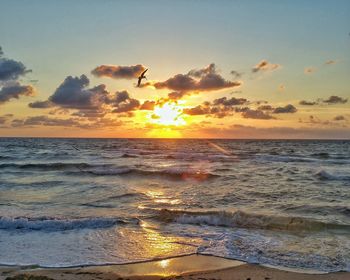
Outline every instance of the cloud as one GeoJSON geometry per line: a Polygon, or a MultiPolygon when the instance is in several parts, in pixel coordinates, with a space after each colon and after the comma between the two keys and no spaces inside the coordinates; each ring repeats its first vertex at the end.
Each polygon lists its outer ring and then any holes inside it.
{"type": "Polygon", "coordinates": [[[328,60],[323,64],[328,65],[332,65],[337,63],[337,61],[335,60],[328,60]]]}
{"type": "Polygon", "coordinates": [[[18,61],[17,61],[3,57],[3,52],[0,46],[0,105],[5,103],[12,99],[18,99],[22,96],[32,96],[36,93],[34,89],[31,85],[21,85],[18,80],[22,76],[31,71],[32,70],[27,70],[24,64],[18,61]]]}
{"type": "Polygon", "coordinates": [[[308,101],[302,100],[298,103],[301,105],[306,106],[320,105],[322,103],[330,105],[337,104],[343,104],[347,103],[348,99],[340,97],[341,96],[333,96],[335,95],[331,96],[327,99],[326,100],[322,99],[319,98],[317,101],[308,101]]]}
{"type": "Polygon", "coordinates": [[[229,73],[231,74],[235,77],[233,78],[241,78],[244,73],[233,70],[229,73]]]}
{"type": "Polygon", "coordinates": [[[36,101],[28,104],[29,107],[32,108],[40,108],[38,109],[49,108],[54,107],[54,105],[51,101],[47,100],[45,101],[36,101]]]}
{"type": "Polygon", "coordinates": [[[346,121],[345,117],[341,115],[339,116],[337,116],[331,120],[323,120],[314,115],[310,115],[307,120],[299,119],[299,123],[310,124],[308,125],[315,126],[321,126],[335,127],[339,127],[346,128],[347,126],[348,125],[344,122],[342,121],[346,121]]]}
{"type": "Polygon", "coordinates": [[[124,66],[106,65],[102,65],[97,67],[93,70],[90,72],[94,75],[98,77],[108,77],[116,79],[129,79],[138,78],[141,73],[146,69],[146,67],[140,64],[132,66],[124,66]]]}
{"type": "Polygon", "coordinates": [[[215,74],[216,72],[216,65],[213,63],[211,63],[211,64],[204,68],[200,69],[194,69],[189,71],[188,74],[190,76],[197,77],[195,78],[200,78],[208,74],[215,74]]]}
{"type": "Polygon", "coordinates": [[[343,98],[338,96],[331,96],[327,99],[322,101],[324,102],[322,103],[333,104],[343,104],[347,103],[348,99],[343,98]]]}
{"type": "MultiPolygon", "coordinates": [[[[199,133],[202,135],[206,135],[207,138],[250,139],[322,139],[350,139],[350,131],[348,128],[330,127],[325,128],[303,127],[296,128],[286,127],[272,127],[262,128],[237,124],[233,124],[233,125],[229,127],[227,126],[223,128],[221,127],[211,127],[207,126],[203,127],[199,126],[195,132],[195,127],[192,127],[191,133],[199,133]]],[[[189,137],[193,134],[188,134],[189,137]]]]}
{"type": "Polygon", "coordinates": [[[258,119],[262,119],[266,120],[271,119],[275,119],[274,117],[262,111],[258,110],[248,109],[249,110],[245,110],[242,114],[242,117],[245,118],[258,119]]]}
{"type": "Polygon", "coordinates": [[[273,110],[274,115],[275,114],[288,113],[296,113],[297,111],[297,110],[293,105],[289,104],[283,107],[278,107],[273,110]]]}
{"type": "Polygon", "coordinates": [[[180,92],[176,91],[174,92],[168,93],[168,98],[171,100],[176,100],[181,99],[185,94],[186,96],[186,92],[180,92]]]}
{"type": "Polygon", "coordinates": [[[263,111],[271,111],[275,109],[270,105],[266,104],[268,105],[262,105],[257,108],[258,110],[263,111]]]}
{"type": "Polygon", "coordinates": [[[221,118],[231,115],[235,112],[236,112],[236,106],[242,105],[248,103],[248,100],[243,98],[237,98],[233,97],[228,99],[227,97],[223,97],[221,98],[216,99],[212,102],[207,101],[200,105],[196,106],[192,108],[187,108],[183,110],[184,115],[185,114],[192,115],[208,115],[206,116],[213,115],[214,117],[221,118]]]}
{"type": "Polygon", "coordinates": [[[3,82],[11,80],[17,80],[20,76],[24,76],[26,73],[31,72],[31,70],[27,70],[23,63],[10,59],[0,57],[0,82],[3,82]]]}
{"type": "MultiPolygon", "coordinates": [[[[200,105],[191,108],[187,108],[183,110],[183,114],[194,115],[204,115],[208,116],[213,115],[214,117],[221,118],[228,116],[233,115],[233,113],[241,113],[243,118],[260,119],[266,120],[277,119],[268,112],[271,112],[275,114],[288,113],[294,113],[298,111],[293,105],[289,104],[283,107],[274,108],[270,105],[266,104],[260,105],[257,109],[253,109],[243,105],[247,105],[255,102],[250,102],[244,98],[232,98],[222,97],[215,100],[211,102],[204,102],[200,105]]],[[[260,104],[260,102],[257,103],[260,104]]]]}
{"type": "Polygon", "coordinates": [[[190,115],[206,115],[211,114],[210,106],[198,105],[192,108],[185,108],[183,111],[183,113],[190,115]]]}
{"type": "Polygon", "coordinates": [[[63,119],[59,118],[52,118],[44,115],[29,117],[22,119],[14,119],[11,123],[11,127],[25,127],[42,126],[65,127],[72,128],[72,127],[84,129],[103,129],[107,127],[114,127],[122,125],[122,121],[115,119],[103,118],[99,118],[93,121],[87,122],[83,122],[78,118],[67,118],[63,119]]]}
{"type": "Polygon", "coordinates": [[[132,111],[138,109],[140,105],[140,102],[136,99],[130,97],[128,92],[126,91],[120,91],[122,92],[117,92],[115,93],[115,97],[108,100],[108,104],[109,102],[114,108],[112,112],[117,113],[123,113],[132,111]]]}
{"type": "MultiPolygon", "coordinates": [[[[90,80],[84,75],[79,76],[81,77],[75,77],[69,76],[62,82],[51,96],[45,101],[37,101],[29,104],[29,107],[34,108],[45,108],[56,107],[69,110],[74,109],[79,110],[70,114],[74,116],[94,119],[103,117],[108,113],[126,113],[130,116],[130,112],[140,108],[140,102],[136,99],[130,97],[129,93],[125,90],[116,92],[112,94],[106,90],[106,86],[103,84],[93,87],[89,87],[90,80]]],[[[53,113],[58,112],[55,109],[53,113]]]]}
{"type": "Polygon", "coordinates": [[[281,66],[279,64],[275,64],[271,63],[266,60],[262,60],[256,65],[252,68],[252,72],[255,73],[265,71],[273,71],[279,69],[281,66]]]}
{"type": "Polygon", "coordinates": [[[298,103],[301,105],[306,106],[311,106],[316,105],[319,103],[315,101],[310,101],[302,100],[298,103]]]}
{"type": "Polygon", "coordinates": [[[316,68],[314,67],[306,67],[304,70],[304,74],[311,74],[315,72],[316,72],[316,68]]]}
{"type": "Polygon", "coordinates": [[[333,118],[335,119],[332,120],[337,121],[345,121],[346,119],[343,115],[339,115],[333,118]]]}
{"type": "Polygon", "coordinates": [[[143,87],[149,86],[153,86],[157,89],[168,89],[184,93],[185,92],[213,91],[227,88],[231,88],[240,86],[242,82],[234,81],[235,82],[226,80],[220,75],[216,71],[215,64],[210,64],[209,66],[202,69],[192,70],[185,74],[178,74],[162,82],[150,82],[143,84],[143,87]]]}
{"type": "Polygon", "coordinates": [[[242,105],[247,103],[248,101],[247,99],[243,98],[237,98],[233,97],[229,99],[227,97],[223,97],[221,98],[215,99],[213,102],[214,105],[220,105],[229,106],[242,105]]]}
{"type": "Polygon", "coordinates": [[[77,109],[97,109],[101,107],[101,105],[105,103],[109,93],[105,90],[106,86],[102,84],[92,88],[88,88],[89,84],[89,80],[84,74],[79,77],[68,76],[63,82],[56,90],[53,94],[49,99],[53,104],[66,108],[77,109]]]}
{"type": "Polygon", "coordinates": [[[39,116],[29,117],[24,120],[23,123],[24,126],[35,126],[39,125],[50,126],[65,126],[69,127],[76,126],[80,126],[80,123],[76,120],[71,118],[67,119],[65,119],[49,118],[48,116],[39,116]]]}
{"type": "Polygon", "coordinates": [[[147,101],[149,100],[146,101],[141,105],[139,109],[142,110],[153,110],[156,104],[156,102],[154,101],[147,101]]]}
{"type": "MultiPolygon", "coordinates": [[[[13,117],[13,114],[7,114],[0,116],[0,125],[2,125],[6,123],[7,121],[13,117]]],[[[1,52],[1,48],[0,50],[1,52]]]]}
{"type": "Polygon", "coordinates": [[[23,86],[18,83],[19,82],[14,82],[16,83],[7,84],[0,89],[0,104],[7,102],[11,99],[19,99],[21,95],[22,96],[34,96],[35,92],[33,87],[29,85],[27,86],[23,86]]]}

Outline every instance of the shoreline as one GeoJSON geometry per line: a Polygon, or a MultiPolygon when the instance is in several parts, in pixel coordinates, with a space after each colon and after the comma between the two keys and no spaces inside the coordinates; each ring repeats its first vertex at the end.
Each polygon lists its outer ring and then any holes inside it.
{"type": "Polygon", "coordinates": [[[85,280],[99,279],[103,280],[114,279],[127,279],[131,280],[135,279],[203,279],[219,279],[223,280],[228,279],[261,279],[265,280],[274,279],[288,280],[293,279],[307,279],[311,280],[324,279],[344,280],[350,278],[350,272],[320,272],[312,270],[304,270],[285,268],[279,268],[255,264],[249,264],[242,261],[207,255],[191,254],[189,255],[179,256],[163,259],[123,264],[88,265],[69,267],[52,268],[33,266],[0,266],[0,280],[21,279],[28,279],[31,274],[30,280],[47,280],[51,279],[72,280],[78,279],[85,280]]]}

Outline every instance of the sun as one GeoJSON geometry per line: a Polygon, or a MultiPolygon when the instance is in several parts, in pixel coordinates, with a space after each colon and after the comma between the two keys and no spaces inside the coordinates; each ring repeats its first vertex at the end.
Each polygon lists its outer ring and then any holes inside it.
{"type": "Polygon", "coordinates": [[[156,105],[151,115],[150,116],[150,121],[155,124],[167,126],[181,126],[186,124],[186,122],[183,117],[182,113],[183,109],[179,104],[166,102],[160,105],[156,105]]]}

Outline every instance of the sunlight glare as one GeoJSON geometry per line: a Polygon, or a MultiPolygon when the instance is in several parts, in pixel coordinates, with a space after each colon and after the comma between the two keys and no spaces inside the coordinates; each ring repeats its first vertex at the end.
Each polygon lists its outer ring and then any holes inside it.
{"type": "Polygon", "coordinates": [[[167,125],[178,126],[185,125],[186,123],[182,115],[182,112],[183,108],[177,104],[168,102],[161,105],[157,105],[154,109],[151,116],[150,117],[150,121],[153,123],[161,125],[167,125]]]}

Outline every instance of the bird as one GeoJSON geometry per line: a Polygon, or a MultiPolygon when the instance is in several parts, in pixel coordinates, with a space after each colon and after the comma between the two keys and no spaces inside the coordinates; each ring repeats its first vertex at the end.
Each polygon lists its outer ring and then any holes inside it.
{"type": "Polygon", "coordinates": [[[145,75],[145,73],[146,73],[148,69],[145,69],[138,78],[137,88],[138,87],[140,87],[142,79],[147,79],[145,75]]]}

